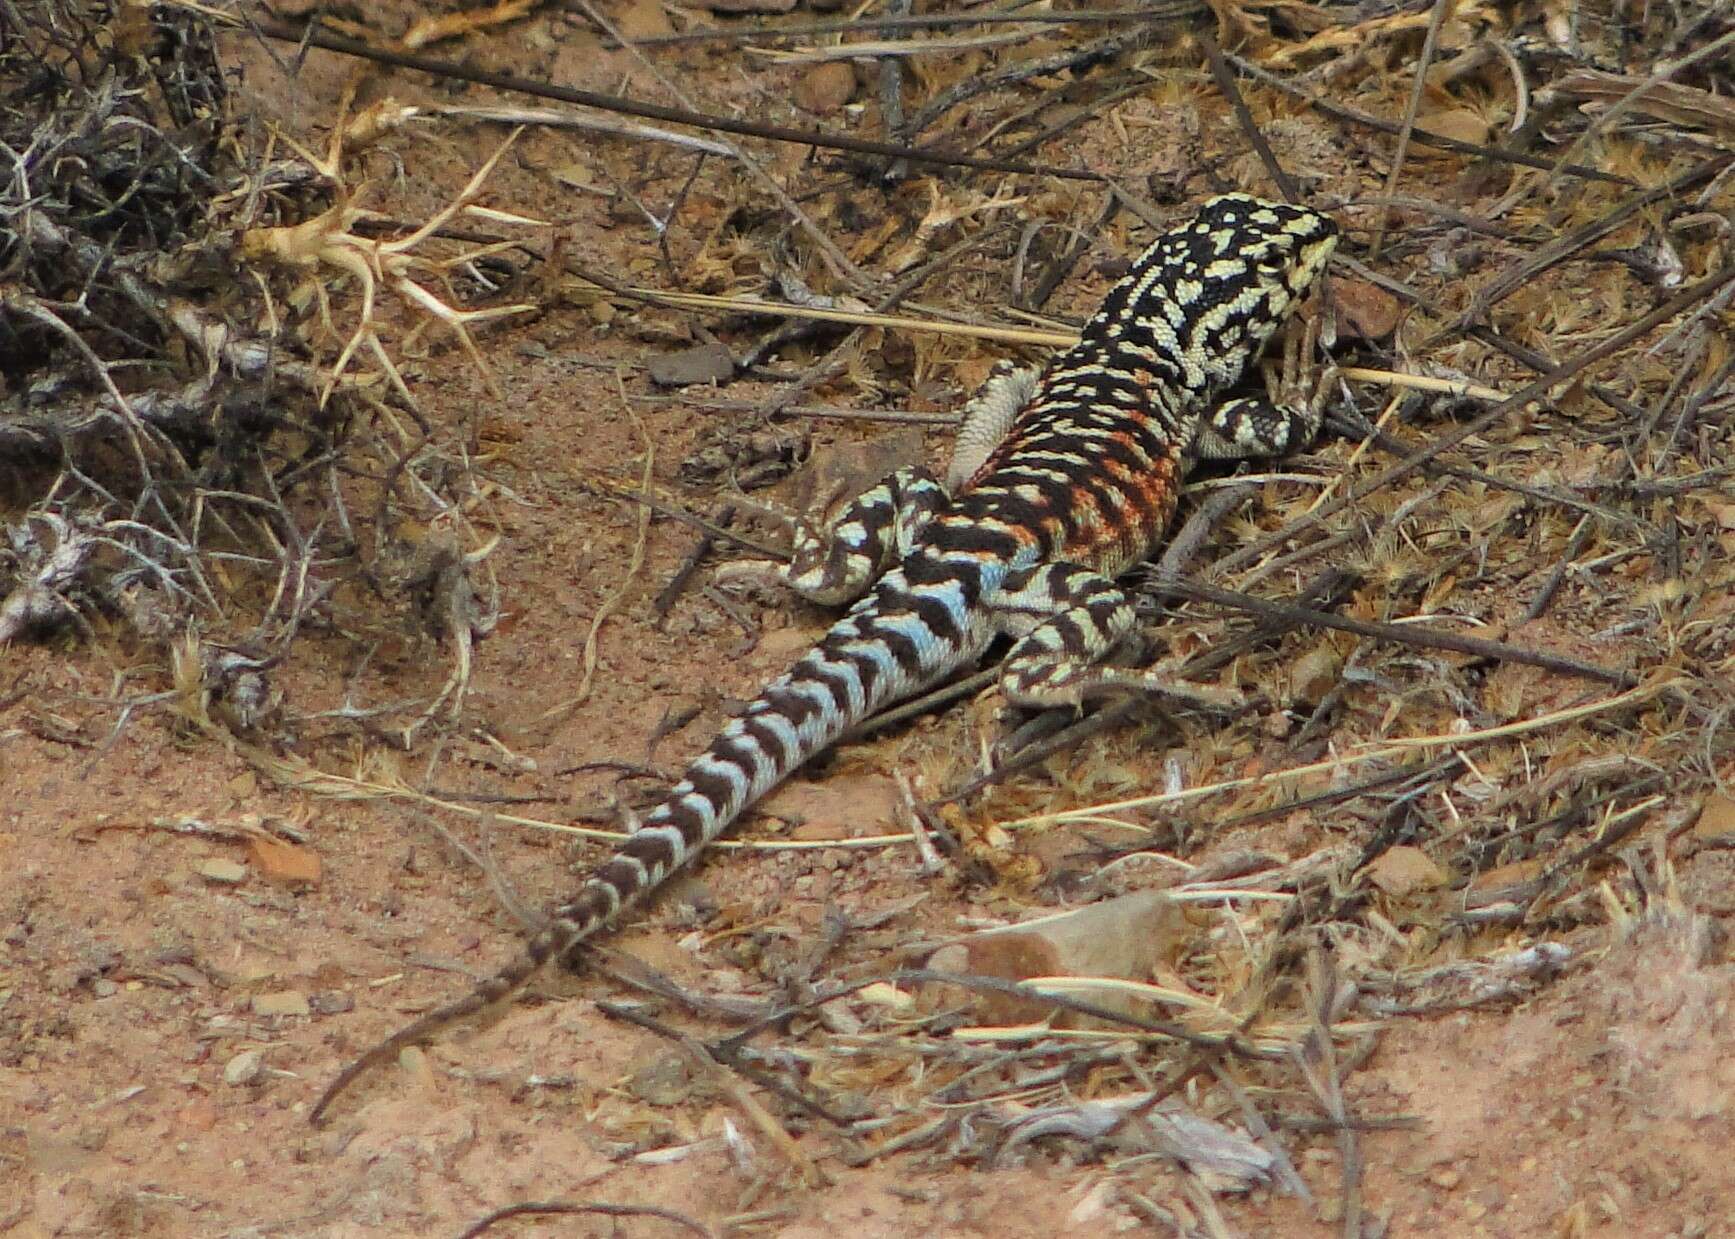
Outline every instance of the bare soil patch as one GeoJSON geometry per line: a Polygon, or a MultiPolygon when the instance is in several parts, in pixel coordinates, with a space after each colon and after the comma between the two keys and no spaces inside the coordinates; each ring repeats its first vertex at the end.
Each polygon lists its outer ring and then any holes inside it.
{"type": "MultiPolygon", "coordinates": [[[[962,152],[1035,172],[914,164],[888,180],[883,157],[628,116],[685,135],[680,143],[478,111],[565,105],[211,26],[224,125],[152,110],[172,47],[134,22],[207,30],[196,12],[56,2],[19,9],[83,16],[93,65],[155,66],[106,123],[170,135],[212,178],[199,209],[171,218],[168,144],[108,142],[150,177],[88,177],[66,133],[60,162],[18,158],[0,281],[0,1179],[0,1234],[457,1234],[495,1209],[536,1200],[667,1208],[715,1234],[1190,1234],[1717,1235],[1735,1213],[1732,977],[1735,597],[1730,267],[1735,258],[1729,19],[1717,6],[1213,6],[1149,21],[745,35],[844,14],[732,15],[639,2],[447,11],[404,2],[331,12],[327,32],[465,67],[743,120],[962,152]],[[820,503],[914,456],[943,466],[954,411],[999,357],[1041,358],[1044,346],[913,329],[871,315],[1066,335],[1148,236],[1216,191],[1282,194],[1247,124],[1304,198],[1347,228],[1334,283],[1338,363],[1414,381],[1345,373],[1320,443],[1259,473],[1186,564],[1187,580],[1253,603],[1149,587],[1152,634],[1252,702],[1240,712],[1144,708],[958,800],[1014,726],[991,689],[849,742],[799,775],[701,864],[567,976],[363,1079],[318,1129],[307,1110],[345,1062],[515,955],[531,913],[567,896],[605,845],[548,826],[612,833],[831,618],[743,575],[731,537],[777,544],[763,506],[820,503]],[[1170,893],[1127,1010],[1171,1034],[1084,1022],[1044,1035],[975,996],[895,975],[967,932],[1152,890],[1170,893]],[[647,302],[641,288],[870,315],[843,322],[647,302]],[[51,262],[41,222],[98,229],[110,253],[51,262]],[[816,61],[842,40],[935,40],[916,55],[816,61]],[[1246,122],[1213,77],[1204,32],[1227,49],[1246,122]],[[924,811],[938,866],[914,841],[899,777],[924,811]],[[201,316],[143,309],[122,273],[201,316]],[[1431,631],[1500,643],[1494,657],[1428,643],[1431,631]],[[1587,354],[1532,402],[1489,409],[1587,354]],[[245,371],[236,349],[266,339],[272,364],[245,371]],[[742,1037],[742,1011],[796,1010],[742,1037]]],[[[501,1221],[499,1234],[682,1234],[679,1218],[571,1214],[501,1221]]],[[[12,23],[0,68],[52,91],[79,74],[26,75],[12,23]]],[[[1190,489],[1182,520],[1229,482],[1221,472],[1190,489]]]]}

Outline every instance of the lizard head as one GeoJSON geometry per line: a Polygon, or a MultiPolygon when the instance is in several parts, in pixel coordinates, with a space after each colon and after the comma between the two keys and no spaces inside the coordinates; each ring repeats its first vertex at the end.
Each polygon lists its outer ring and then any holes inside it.
{"type": "Polygon", "coordinates": [[[1309,208],[1262,200],[1245,194],[1225,194],[1207,201],[1186,231],[1188,256],[1201,285],[1202,326],[1240,327],[1254,354],[1276,331],[1296,303],[1303,299],[1319,277],[1337,244],[1339,230],[1332,218],[1309,208]]]}
{"type": "Polygon", "coordinates": [[[1193,219],[1160,236],[1138,261],[1133,272],[1110,297],[1098,324],[1087,325],[1085,334],[1119,335],[1127,318],[1147,320],[1158,335],[1167,334],[1166,350],[1183,360],[1199,379],[1219,388],[1237,381],[1317,280],[1338,241],[1338,226],[1326,215],[1307,208],[1271,202],[1243,194],[1226,194],[1206,201],[1193,219]]]}

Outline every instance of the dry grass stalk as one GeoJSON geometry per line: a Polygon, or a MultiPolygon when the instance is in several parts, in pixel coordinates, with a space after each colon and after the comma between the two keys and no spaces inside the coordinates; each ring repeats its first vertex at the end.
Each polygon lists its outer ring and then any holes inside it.
{"type": "MultiPolygon", "coordinates": [[[[1183,538],[1226,597],[1259,586],[1303,599],[1308,612],[1208,615],[1160,580],[1148,599],[1154,634],[1250,693],[1245,713],[1158,717],[1122,706],[1038,749],[1040,774],[1007,765],[967,783],[995,744],[985,715],[907,741],[925,786],[966,787],[941,815],[907,795],[922,830],[838,841],[732,840],[737,850],[900,849],[951,832],[990,878],[1000,921],[1085,863],[1092,893],[1161,883],[1194,918],[1167,971],[1129,979],[1047,977],[1016,992],[1077,1013],[1107,989],[1145,1001],[1152,1017],[1098,1028],[993,1025],[917,1002],[918,970],[863,979],[894,947],[838,938],[836,961],[754,976],[763,1010],[729,1050],[772,1040],[784,1093],[853,1103],[836,1136],[847,1155],[986,1165],[1066,1147],[1112,1158],[1112,1182],[1147,1215],[1226,1225],[1195,1172],[1162,1179],[1152,1163],[1186,1159],[1151,1133],[1161,1099],[1192,1081],[1206,1120],[1244,1122],[1281,1168],[1289,1141],[1331,1141],[1343,1172],[1333,1191],[1346,1232],[1357,1223],[1369,1118],[1349,1112],[1344,1086],[1383,1021],[1528,997],[1651,900],[1675,899],[1679,804],[1732,778],[1728,448],[1734,363],[1717,328],[1735,293],[1724,35],[1692,0],[1634,15],[1617,50],[1602,27],[1567,34],[1506,5],[1462,4],[1373,17],[1327,4],[1293,37],[1248,6],[1215,6],[1233,89],[1214,93],[1197,45],[1164,47],[1185,73],[1119,34],[1027,61],[932,43],[901,72],[910,131],[951,127],[938,151],[708,114],[684,86],[677,108],[550,88],[421,57],[360,50],[388,63],[690,126],[900,163],[900,181],[816,162],[779,165],[708,138],[683,138],[707,212],[679,210],[599,138],[598,167],[651,222],[674,292],[597,271],[601,293],[649,334],[701,313],[738,359],[785,382],[781,398],[714,402],[743,426],[806,387],[825,388],[826,413],[896,395],[917,415],[941,421],[998,353],[1067,345],[1074,333],[1034,314],[1057,288],[1077,311],[1156,224],[1226,182],[1268,193],[1282,184],[1339,213],[1349,233],[1341,266],[1406,307],[1385,336],[1345,341],[1360,354],[1332,398],[1364,439],[1248,479],[1249,497],[1183,538]],[[834,352],[792,332],[738,342],[725,315],[799,318],[856,332],[834,352]],[[1256,824],[1324,808],[1292,854],[1216,869],[1263,846],[1256,824]],[[1414,616],[1481,639],[1453,651],[1391,641],[1414,616]],[[1631,690],[1587,699],[1561,673],[1577,666],[1634,676],[1631,690]],[[1083,861],[1032,858],[1025,840],[1059,825],[1080,837],[1083,861]],[[1464,106],[1500,146],[1436,131],[1446,98],[1464,106]],[[1422,877],[1401,896],[1381,863],[1402,848],[1422,877]],[[1089,134],[1051,170],[1013,161],[1089,134]],[[931,180],[935,165],[1005,174],[991,183],[931,180]],[[1301,1094],[1317,1113],[1279,1116],[1275,1097],[1301,1094]],[[709,155],[753,159],[750,185],[709,155]],[[1377,267],[1351,255],[1384,228],[1377,267]],[[1332,566],[1309,582],[1283,582],[1311,560],[1332,566]],[[1498,660],[1515,649],[1546,654],[1544,667],[1498,660]]],[[[118,219],[190,243],[191,269],[165,284],[123,243],[109,281],[90,280],[116,238],[78,233],[62,207],[72,186],[28,178],[5,189],[19,239],[1,253],[0,314],[54,360],[45,407],[0,392],[0,452],[73,445],[0,547],[0,635],[124,614],[170,651],[172,704],[191,728],[258,730],[274,709],[264,677],[306,624],[348,604],[355,544],[376,546],[366,574],[420,600],[422,630],[457,639],[459,671],[442,698],[455,718],[494,602],[465,509],[483,489],[467,466],[444,474],[445,429],[413,404],[380,293],[452,332],[479,367],[472,327],[530,304],[467,305],[466,268],[523,253],[501,237],[457,242],[457,224],[535,225],[478,201],[504,145],[423,225],[400,228],[367,209],[351,156],[413,140],[437,110],[385,98],[339,120],[327,151],[270,167],[210,126],[188,160],[167,159],[155,135],[101,155],[134,175],[118,219]],[[196,357],[156,388],[122,382],[134,357],[94,320],[196,357]],[[229,261],[218,235],[238,235],[277,264],[225,301],[198,264],[229,261]],[[254,610],[217,649],[188,623],[236,606],[223,581],[244,577],[254,610]],[[332,465],[346,452],[389,480],[360,498],[332,465]],[[221,407],[241,447],[197,440],[193,423],[221,407]],[[317,274],[349,278],[356,300],[329,303],[317,274]],[[271,400],[287,424],[261,429],[245,415],[271,400]],[[165,482],[190,482],[195,499],[179,507],[165,482]]],[[[420,701],[327,710],[316,720],[380,740],[353,771],[321,771],[299,753],[250,749],[261,770],[312,795],[411,802],[433,813],[618,843],[620,831],[505,814],[421,789],[398,769],[434,709],[420,701]]],[[[135,82],[193,119],[223,116],[221,79],[195,54],[161,80],[135,82]]],[[[37,133],[6,111],[8,146],[65,149],[103,101],[61,82],[70,117],[37,133]]],[[[518,5],[422,26],[404,47],[473,27],[509,39],[518,5]]],[[[592,471],[587,486],[638,503],[637,514],[694,509],[592,471]]],[[[768,1140],[794,1132],[776,1100],[739,1100],[768,1140]]],[[[700,1021],[740,1012],[742,996],[690,993],[682,1005],[700,1021]]],[[[58,8],[100,28],[117,10],[67,1],[58,8]]]]}

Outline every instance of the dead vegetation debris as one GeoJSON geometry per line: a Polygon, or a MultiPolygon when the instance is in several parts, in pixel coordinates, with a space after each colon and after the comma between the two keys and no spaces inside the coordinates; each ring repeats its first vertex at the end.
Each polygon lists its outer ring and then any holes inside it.
{"type": "Polygon", "coordinates": [[[437,239],[459,218],[522,230],[537,223],[477,203],[494,159],[429,220],[401,226],[358,204],[366,174],[354,158],[397,116],[390,108],[365,110],[337,126],[320,154],[252,126],[236,101],[209,16],[193,6],[30,0],[0,8],[0,136],[8,159],[0,249],[0,455],[6,466],[0,569],[0,643],[74,626],[88,636],[107,635],[174,666],[175,705],[188,721],[204,727],[215,704],[244,735],[296,730],[267,681],[304,632],[379,633],[368,595],[385,595],[409,631],[457,648],[453,677],[433,701],[392,708],[404,737],[452,707],[468,679],[470,648],[494,623],[486,541],[470,524],[484,488],[464,457],[474,427],[431,425],[418,409],[393,355],[414,351],[430,322],[448,328],[485,374],[472,327],[532,308],[506,298],[495,261],[513,242],[462,245],[437,239]]]}
{"type": "MultiPolygon", "coordinates": [[[[728,144],[604,126],[578,154],[544,145],[575,118],[514,110],[527,167],[604,200],[638,253],[595,279],[566,255],[564,295],[601,331],[639,333],[656,386],[773,382],[769,396],[724,401],[679,475],[691,507],[718,491],[723,513],[654,604],[666,617],[743,513],[813,447],[809,416],[897,402],[914,419],[952,410],[1008,348],[1063,339],[1148,231],[1215,190],[1296,191],[1346,225],[1329,346],[1357,354],[1331,388],[1333,439],[1240,480],[1238,515],[1198,526],[1147,584],[1152,633],[1190,674],[1239,690],[1237,707],[1161,715],[1128,703],[1018,734],[1035,746],[1001,764],[994,704],[906,746],[908,820],[897,832],[841,841],[746,837],[736,845],[793,855],[942,844],[965,877],[991,887],[998,932],[927,941],[894,968],[895,935],[843,920],[801,969],[761,950],[751,908],[725,905],[690,940],[700,954],[733,950],[752,992],[717,994],[639,975],[646,1001],[609,1010],[671,1041],[747,1118],[729,1146],[749,1161],[755,1138],[812,1183],[821,1158],[995,1167],[1035,1158],[1102,1162],[1112,1206],[1192,1235],[1220,1232],[1218,1195],[1270,1189],[1308,1197],[1348,1236],[1380,1232],[1363,1196],[1368,1132],[1410,1118],[1358,1112],[1349,1085],[1392,1020],[1517,1004],[1659,923],[1692,940],[1691,973],[1714,953],[1705,917],[1680,912],[1672,867],[1692,859],[1694,821],[1735,779],[1735,472],[1735,122],[1731,16],[1718,3],[1297,5],[1212,0],[1104,34],[1051,11],[990,37],[929,36],[941,18],[896,5],[875,30],[808,21],[740,26],[654,4],[556,14],[527,4],[385,30],[265,24],[265,34],[458,80],[735,136],[728,144]],[[441,61],[426,49],[460,37],[480,46],[535,22],[619,51],[622,70],[672,103],[564,89],[441,61]],[[747,120],[740,99],[689,99],[658,74],[735,55],[737,42],[797,44],[744,62],[778,108],[747,120]],[[1089,937],[1137,939],[1136,963],[1079,964],[1075,941],[1020,910],[1061,897],[1099,899],[1089,937]],[[1294,821],[1281,852],[1243,847],[1243,830],[1294,821]],[[1296,1172],[1302,1145],[1334,1150],[1334,1180],[1296,1172]],[[812,130],[784,98],[849,128],[812,130]],[[784,160],[780,142],[830,154],[784,160]]],[[[507,815],[431,794],[384,759],[346,774],[299,755],[266,676],[308,627],[352,635],[371,624],[358,585],[395,599],[397,617],[457,651],[448,683],[398,720],[352,703],[329,716],[405,748],[429,718],[460,720],[476,647],[501,609],[475,518],[491,483],[393,359],[419,334],[375,312],[384,291],[488,367],[470,327],[544,303],[520,278],[531,219],[478,203],[494,159],[419,225],[362,207],[351,156],[417,140],[409,121],[494,123],[478,111],[401,102],[359,69],[321,153],[245,140],[206,20],[191,8],[41,0],[0,7],[0,131],[11,165],[0,250],[0,457],[10,468],[0,641],[118,620],[171,659],[178,699],[246,734],[281,727],[268,771],[309,793],[414,801],[440,816],[613,839],[615,830],[507,815]]],[[[1664,1017],[1621,1011],[1633,1073],[1662,1074],[1647,1058],[1664,1017]]],[[[652,502],[621,462],[591,462],[597,494],[652,502]]],[[[999,31],[1018,13],[944,15],[999,31]]],[[[633,379],[622,396],[649,405],[673,399],[633,379]]],[[[753,628],[721,583],[706,598],[753,628]]]]}

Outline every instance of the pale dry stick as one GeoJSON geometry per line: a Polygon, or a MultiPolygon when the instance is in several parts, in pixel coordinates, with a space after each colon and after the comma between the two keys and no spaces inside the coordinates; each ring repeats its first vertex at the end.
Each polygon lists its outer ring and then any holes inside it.
{"type": "MultiPolygon", "coordinates": [[[[1150,1031],[1122,1015],[1119,1021],[1132,1027],[1098,1028],[1055,1027],[1046,1021],[1018,1024],[958,1026],[950,1030],[951,1040],[991,1045],[1034,1044],[1045,1042],[1063,1042],[1108,1044],[1132,1040],[1157,1043],[1179,1040],[1211,1050],[1227,1047],[1231,1038],[1243,1048],[1244,1056],[1266,1058],[1284,1054],[1290,1047],[1290,1039],[1279,1032],[1259,1034],[1238,1030],[1228,1034],[1208,1034],[1189,1031],[1190,1036],[1180,1037],[1173,1031],[1150,1031]]],[[[1062,1003],[1058,992],[1014,991],[1017,998],[1047,1001],[1071,1010],[1072,1004],[1062,1003]]],[[[1364,1031],[1374,1031],[1370,1023],[1364,1031]]]]}
{"type": "MultiPolygon", "coordinates": [[[[1548,169],[1544,178],[1535,179],[1535,184],[1522,184],[1514,189],[1512,196],[1518,201],[1551,184],[1579,153],[1587,147],[1592,138],[1628,112],[1653,88],[1666,82],[1682,70],[1722,53],[1735,46],[1735,31],[1731,31],[1678,60],[1660,65],[1647,79],[1636,86],[1610,109],[1593,115],[1589,124],[1548,169]]],[[[1508,210],[1510,206],[1503,201],[1501,206],[1508,210]]]]}
{"type": "Polygon", "coordinates": [[[1663,680],[1637,686],[1623,693],[1496,727],[1462,733],[1419,736],[1384,741],[1358,752],[1342,754],[1324,760],[1257,775],[1229,779],[1189,788],[1020,818],[997,824],[1006,829],[1065,823],[1088,818],[1105,819],[1111,814],[1193,801],[1211,795],[1253,787],[1259,787],[1334,771],[1343,767],[1394,758],[1418,750],[1469,746],[1505,739],[1622,708],[1654,698],[1675,685],[1676,680],[1663,680]]]}
{"type": "MultiPolygon", "coordinates": [[[[680,308],[713,310],[815,320],[952,336],[1012,344],[1064,348],[1078,342],[1078,333],[1070,331],[958,323],[829,307],[810,307],[746,297],[692,293],[637,286],[612,286],[610,292],[680,308]]],[[[1471,382],[1362,367],[1338,367],[1340,376],[1389,387],[1482,400],[1505,401],[1510,394],[1471,382]]],[[[590,278],[580,270],[581,278],[590,278]]]]}
{"type": "MultiPolygon", "coordinates": [[[[388,783],[325,772],[256,751],[247,754],[258,768],[283,785],[311,795],[346,801],[409,800],[424,806],[478,819],[488,809],[423,792],[403,782],[388,783]]],[[[886,848],[909,845],[913,837],[908,832],[837,840],[718,840],[713,846],[719,850],[764,851],[815,851],[836,847],[850,850],[886,848]]],[[[630,837],[630,832],[564,823],[493,811],[493,819],[500,824],[549,832],[617,846],[630,837]]]]}
{"type": "MultiPolygon", "coordinates": [[[[854,325],[927,332],[1010,343],[1057,347],[1066,347],[1078,341],[1077,333],[1035,329],[947,323],[933,320],[835,308],[801,306],[752,298],[668,291],[640,286],[615,286],[612,290],[627,296],[685,309],[711,309],[739,313],[761,314],[774,317],[803,318],[854,325]]],[[[582,278],[590,278],[586,273],[578,271],[582,278]]]]}
{"type": "Polygon", "coordinates": [[[786,66],[808,65],[841,60],[914,57],[993,48],[1017,44],[1036,37],[1036,31],[1019,31],[1000,34],[919,39],[868,41],[821,48],[786,50],[748,47],[749,54],[786,66]]]}
{"type": "Polygon", "coordinates": [[[720,42],[739,43],[759,39],[805,38],[880,30],[941,28],[970,25],[1017,24],[1114,24],[1159,23],[1208,12],[1204,3],[1192,0],[1165,3],[1160,0],[1146,0],[1135,8],[1094,10],[940,13],[920,15],[887,15],[791,26],[696,30],[641,38],[635,41],[643,49],[698,42],[720,42]]]}
{"type": "Polygon", "coordinates": [[[622,605],[645,559],[652,507],[646,501],[650,497],[656,446],[642,419],[628,398],[618,370],[615,377],[619,397],[644,446],[640,483],[639,518],[632,551],[620,584],[597,607],[583,644],[581,681],[573,697],[544,711],[540,717],[545,720],[564,715],[579,706],[588,698],[598,661],[598,647],[600,630],[604,620],[622,605]]]}
{"type": "MultiPolygon", "coordinates": [[[[735,160],[766,187],[779,205],[813,242],[836,276],[858,290],[869,290],[877,283],[863,272],[807,214],[780,183],[762,164],[734,142],[724,142],[735,160]]],[[[578,0],[579,5],[588,17],[626,49],[682,107],[691,112],[696,110],[680,89],[656,64],[621,33],[617,26],[602,14],[590,0],[578,0]]]]}
{"type": "Polygon", "coordinates": [[[1492,39],[1491,43],[1497,56],[1504,64],[1512,78],[1515,98],[1514,113],[1508,125],[1508,136],[1514,138],[1524,130],[1528,122],[1531,103],[1531,88],[1522,63],[1513,49],[1503,39],[1492,39]]]}
{"type": "Polygon", "coordinates": [[[487,106],[419,105],[416,110],[454,119],[527,127],[577,129],[630,139],[664,143],[719,156],[730,156],[733,150],[724,143],[651,126],[637,125],[578,112],[553,109],[487,106]]]}
{"type": "Polygon", "coordinates": [[[1214,575],[1221,576],[1243,567],[1327,517],[1404,476],[1497,423],[1501,418],[1535,400],[1597,363],[1617,353],[1629,343],[1717,292],[1722,286],[1735,280],[1735,263],[1685,289],[1622,330],[1547,371],[1518,392],[1459,427],[1394,464],[1340,498],[1293,521],[1214,564],[1214,575]]]}
{"type": "Polygon", "coordinates": [[[645,1217],[671,1222],[707,1239],[718,1239],[715,1231],[697,1220],[674,1210],[655,1206],[586,1201],[544,1201],[515,1203],[492,1211],[467,1228],[457,1239],[475,1239],[493,1228],[499,1222],[514,1218],[548,1215],[596,1215],[615,1219],[645,1217]]]}
{"type": "MultiPolygon", "coordinates": [[[[1455,0],[1435,0],[1416,67],[1411,91],[1402,120],[1384,191],[1388,197],[1394,194],[1398,185],[1407,155],[1411,135],[1424,93],[1427,72],[1434,55],[1440,30],[1446,16],[1455,6],[1455,0]]],[[[1378,259],[1390,220],[1390,209],[1382,206],[1369,243],[1366,261],[1372,263],[1378,259]]]]}
{"type": "Polygon", "coordinates": [[[1452,396],[1456,398],[1489,401],[1500,401],[1507,398],[1507,393],[1465,380],[1442,379],[1437,377],[1358,367],[1339,367],[1337,373],[1341,377],[1399,389],[1404,389],[1452,396]]]}
{"type": "MultiPolygon", "coordinates": [[[[1052,974],[1023,978],[1023,984],[1046,993],[1122,996],[1138,998],[1153,1004],[1220,1016],[1228,1026],[1233,1026],[1238,1018],[1226,1011],[1220,1002],[1191,992],[1120,977],[1066,974],[1052,974]]],[[[1197,892],[1198,897],[1182,901],[1215,903],[1235,898],[1256,901],[1288,902],[1298,897],[1290,893],[1228,889],[1219,891],[1197,892]]],[[[1038,922],[1019,922],[1014,928],[1023,933],[1038,922]]]]}
{"type": "Polygon", "coordinates": [[[926,877],[943,872],[944,864],[930,837],[922,816],[919,800],[909,777],[901,770],[894,770],[894,778],[900,797],[898,816],[909,824],[919,861],[918,871],[926,877]]]}
{"type": "MultiPolygon", "coordinates": [[[[1359,441],[1344,464],[1331,476],[1307,509],[1309,515],[1331,499],[1344,479],[1348,477],[1372,444],[1374,436],[1369,434],[1359,441]]],[[[1390,420],[1403,406],[1404,396],[1394,394],[1373,424],[1376,432],[1383,431],[1390,420]]]]}

